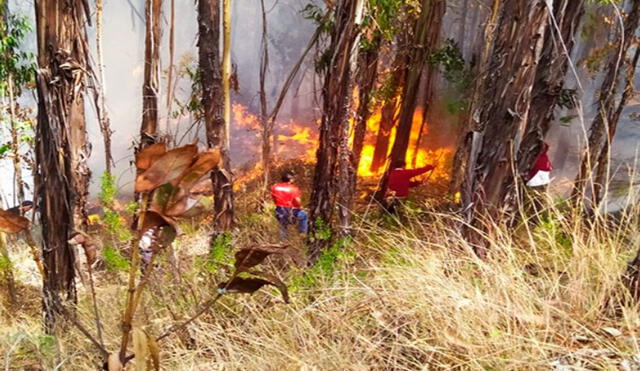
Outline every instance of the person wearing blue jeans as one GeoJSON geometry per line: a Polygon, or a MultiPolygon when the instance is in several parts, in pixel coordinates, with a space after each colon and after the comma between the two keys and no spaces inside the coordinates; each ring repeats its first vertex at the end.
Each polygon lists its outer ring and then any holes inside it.
{"type": "Polygon", "coordinates": [[[296,208],[290,208],[277,206],[275,211],[276,217],[280,225],[280,239],[285,241],[288,237],[288,226],[291,224],[297,224],[298,232],[301,234],[306,234],[308,229],[308,215],[304,210],[296,208]]]}
{"type": "Polygon", "coordinates": [[[308,229],[308,216],[306,212],[301,209],[301,193],[298,187],[293,184],[294,176],[292,172],[288,171],[283,174],[281,183],[274,184],[271,188],[271,194],[276,207],[275,216],[279,223],[280,227],[280,239],[285,241],[288,237],[288,226],[291,224],[297,224],[299,233],[306,234],[308,229]]]}

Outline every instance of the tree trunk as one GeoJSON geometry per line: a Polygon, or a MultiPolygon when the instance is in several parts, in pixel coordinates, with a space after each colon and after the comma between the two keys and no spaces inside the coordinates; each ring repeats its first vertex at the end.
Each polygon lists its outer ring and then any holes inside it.
{"type": "MultiPolygon", "coordinates": [[[[13,78],[10,74],[8,77],[8,88],[9,100],[10,126],[12,146],[12,156],[14,171],[14,183],[15,189],[14,198],[17,194],[17,205],[21,205],[25,199],[24,184],[22,174],[22,169],[20,149],[20,143],[18,135],[18,129],[16,121],[16,114],[15,110],[16,106],[14,94],[14,89],[13,78]]],[[[20,215],[24,215],[22,210],[20,207],[19,211],[20,215]]]]}
{"type": "MultiPolygon", "coordinates": [[[[371,98],[371,94],[375,88],[377,73],[379,50],[381,39],[377,37],[373,40],[371,48],[360,53],[359,57],[358,86],[358,106],[356,114],[352,148],[353,148],[353,168],[357,174],[363,149],[368,119],[370,118],[371,112],[370,106],[371,98]]],[[[354,177],[352,187],[355,191],[356,181],[356,177],[354,177]]]]}
{"type": "Polygon", "coordinates": [[[144,80],[142,90],[143,107],[142,116],[142,121],[140,133],[140,142],[138,151],[156,142],[157,129],[158,123],[158,100],[159,78],[159,48],[161,36],[160,21],[162,5],[162,0],[146,0],[145,21],[146,26],[145,41],[145,55],[144,80]]]}
{"type": "Polygon", "coordinates": [[[377,173],[381,167],[385,166],[388,157],[391,132],[396,125],[399,118],[397,114],[401,99],[399,90],[405,85],[408,67],[410,27],[403,24],[398,32],[396,53],[392,65],[391,75],[388,88],[386,90],[390,94],[386,98],[381,110],[381,118],[376,139],[371,167],[372,173],[377,173]]]}
{"type": "Polygon", "coordinates": [[[112,166],[115,166],[111,150],[111,136],[113,132],[110,127],[110,123],[106,109],[105,97],[106,95],[106,81],[104,71],[104,63],[102,49],[102,44],[103,0],[96,0],[96,48],[98,63],[99,86],[94,86],[94,93],[96,96],[96,110],[98,113],[98,119],[101,132],[103,138],[105,157],[105,171],[110,174],[112,166]]]}
{"type": "Polygon", "coordinates": [[[222,168],[211,173],[214,195],[215,211],[214,226],[216,235],[222,231],[230,230],[233,216],[233,197],[229,164],[227,143],[226,139],[227,135],[224,117],[224,98],[219,43],[221,34],[220,29],[220,15],[221,8],[219,0],[198,0],[198,9],[199,38],[198,42],[199,52],[199,64],[202,88],[202,104],[204,113],[207,141],[209,147],[221,149],[223,157],[222,168]]]}
{"type": "Polygon", "coordinates": [[[593,193],[594,197],[594,205],[600,205],[603,199],[603,188],[606,188],[606,184],[609,180],[609,172],[611,156],[610,150],[620,117],[624,108],[636,92],[634,88],[634,82],[637,65],[640,57],[640,47],[636,47],[633,58],[628,63],[624,90],[617,108],[609,122],[609,126],[607,134],[607,139],[598,159],[593,193]]]}
{"type": "MultiPolygon", "coordinates": [[[[514,182],[512,169],[522,133],[527,122],[531,103],[531,92],[538,63],[541,55],[548,16],[544,0],[514,0],[504,4],[497,30],[491,60],[482,95],[478,103],[480,126],[484,127],[482,149],[479,153],[477,163],[472,174],[474,181],[469,181],[473,186],[473,214],[472,225],[481,230],[485,229],[480,218],[487,217],[499,220],[506,215],[502,209],[507,192],[514,182]]],[[[473,233],[470,237],[472,243],[476,245],[476,251],[482,256],[485,250],[484,244],[479,241],[479,234],[473,233]]]]}
{"type": "Polygon", "coordinates": [[[468,14],[469,6],[469,0],[463,0],[462,10],[460,18],[460,25],[457,40],[458,45],[463,54],[465,49],[466,31],[466,23],[468,14]]]}
{"type": "MultiPolygon", "coordinates": [[[[356,1],[346,0],[340,0],[335,4],[334,17],[334,27],[330,40],[329,50],[333,51],[329,64],[326,70],[322,92],[323,102],[323,110],[320,128],[320,140],[317,152],[317,160],[314,175],[310,209],[310,233],[312,243],[309,250],[311,261],[316,261],[328,241],[320,237],[319,230],[321,225],[325,228],[330,225],[335,201],[336,188],[340,185],[344,187],[349,184],[343,180],[348,178],[349,174],[344,172],[350,171],[344,161],[340,159],[341,153],[344,157],[345,145],[348,141],[349,126],[348,121],[348,110],[351,100],[351,53],[358,30],[355,23],[356,10],[359,6],[356,1]]],[[[339,217],[343,218],[348,211],[344,206],[339,217]]],[[[346,190],[336,190],[340,193],[346,190]]],[[[357,1],[361,6],[362,1],[357,1]]]]}
{"type": "MultiPolygon", "coordinates": [[[[489,58],[492,52],[495,29],[501,6],[503,0],[493,0],[492,10],[485,26],[484,33],[484,38],[478,63],[474,67],[476,77],[470,103],[465,114],[464,123],[460,139],[460,143],[457,147],[452,168],[450,191],[453,193],[458,191],[461,193],[462,205],[466,208],[470,205],[472,197],[471,190],[474,181],[473,177],[475,164],[475,160],[480,149],[477,145],[481,142],[477,140],[471,141],[470,139],[474,134],[467,131],[481,131],[479,113],[476,109],[482,93],[484,90],[485,76],[489,71],[489,58]]],[[[480,14],[478,9],[476,15],[480,14]]]]}
{"type": "Polygon", "coordinates": [[[266,12],[264,4],[264,0],[261,0],[262,28],[262,37],[261,41],[262,45],[259,74],[259,91],[261,114],[260,118],[262,129],[262,156],[261,156],[263,172],[264,192],[268,192],[270,180],[270,168],[269,168],[271,157],[272,122],[269,118],[268,107],[266,93],[265,83],[269,62],[267,26],[267,21],[266,12]]]}
{"type": "MultiPolygon", "coordinates": [[[[609,153],[603,154],[605,150],[609,151],[609,147],[614,135],[619,117],[617,110],[623,108],[629,96],[624,93],[622,101],[616,106],[616,98],[619,80],[628,51],[635,39],[634,35],[638,27],[640,16],[640,0],[633,0],[631,10],[624,21],[624,31],[618,33],[615,43],[615,52],[610,55],[607,65],[606,74],[599,90],[599,96],[597,104],[597,113],[589,130],[588,145],[582,158],[580,168],[575,181],[574,188],[572,193],[574,197],[585,194],[588,183],[597,167],[602,163],[603,167],[608,167],[609,161],[609,153]]],[[[602,184],[594,185],[594,203],[599,201],[602,184]]],[[[605,180],[603,175],[601,181],[605,180]]],[[[598,206],[594,204],[594,209],[598,206]]],[[[632,65],[631,69],[636,68],[632,65]]]]}
{"type": "MultiPolygon", "coordinates": [[[[409,68],[402,95],[402,102],[399,122],[391,154],[392,168],[398,162],[405,160],[412,128],[414,114],[418,104],[418,94],[420,86],[421,77],[430,53],[435,47],[439,39],[442,21],[446,8],[445,0],[423,0],[420,17],[417,21],[415,28],[413,45],[409,58],[409,68]]],[[[427,80],[428,90],[432,90],[433,86],[434,71],[432,67],[427,67],[429,76],[427,80]]],[[[431,102],[427,99],[423,108],[425,113],[428,111],[431,102]]],[[[427,95],[429,96],[433,93],[428,91],[427,95]]]]}
{"type": "MultiPolygon", "coordinates": [[[[413,124],[413,119],[415,111],[418,106],[418,98],[423,71],[430,54],[437,44],[439,39],[443,17],[446,9],[446,0],[422,0],[421,12],[414,28],[414,38],[408,61],[408,72],[401,97],[400,117],[390,158],[392,168],[405,161],[413,124]]],[[[427,113],[430,107],[435,75],[434,67],[428,66],[425,78],[426,88],[426,98],[424,102],[423,115],[427,113]]],[[[388,176],[388,168],[382,180],[380,188],[376,195],[376,199],[381,200],[386,192],[388,176]]]]}
{"type": "Polygon", "coordinates": [[[36,17],[38,41],[38,66],[37,81],[38,103],[38,121],[35,146],[37,169],[35,179],[41,217],[45,277],[43,286],[44,296],[45,326],[50,333],[56,325],[57,310],[54,302],[60,293],[65,293],[68,300],[75,301],[74,266],[74,252],[67,242],[71,233],[86,226],[86,201],[90,174],[86,162],[89,155],[89,148],[87,144],[84,112],[85,74],[87,70],[87,60],[85,18],[83,7],[80,1],[70,4],[52,0],[36,0],[36,17]]]}
{"type": "Polygon", "coordinates": [[[564,86],[565,79],[569,65],[569,58],[575,43],[575,38],[584,10],[584,0],[554,0],[554,17],[558,23],[558,27],[562,40],[566,46],[566,51],[557,37],[557,30],[550,25],[547,29],[541,58],[537,69],[532,92],[532,100],[530,112],[527,122],[525,131],[518,155],[518,173],[522,176],[526,176],[534,164],[541,150],[544,139],[554,119],[554,111],[564,86]]]}

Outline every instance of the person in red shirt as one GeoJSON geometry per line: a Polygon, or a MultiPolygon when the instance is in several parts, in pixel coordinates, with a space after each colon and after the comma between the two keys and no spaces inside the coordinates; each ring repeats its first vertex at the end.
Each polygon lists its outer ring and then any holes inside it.
{"type": "Polygon", "coordinates": [[[275,216],[280,225],[280,236],[281,240],[286,240],[288,236],[288,225],[293,224],[297,222],[298,231],[302,234],[306,234],[308,229],[308,216],[306,212],[301,209],[301,193],[298,187],[293,184],[294,180],[294,174],[290,171],[286,171],[282,176],[280,183],[274,184],[271,188],[271,195],[276,206],[275,216]]]}
{"type": "Polygon", "coordinates": [[[398,198],[404,198],[408,197],[410,188],[415,187],[423,183],[420,181],[412,181],[411,179],[434,169],[435,167],[431,165],[428,165],[424,167],[415,169],[406,169],[406,163],[403,161],[397,164],[389,173],[388,182],[388,193],[393,192],[393,195],[398,198]]]}

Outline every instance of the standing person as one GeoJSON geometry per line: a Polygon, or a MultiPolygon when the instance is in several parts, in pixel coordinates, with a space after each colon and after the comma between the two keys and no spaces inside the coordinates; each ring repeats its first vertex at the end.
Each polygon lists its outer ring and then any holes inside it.
{"type": "Polygon", "coordinates": [[[306,234],[308,227],[308,216],[306,212],[301,209],[301,193],[298,187],[293,184],[295,178],[293,172],[289,171],[285,171],[281,178],[281,182],[274,184],[271,188],[271,195],[276,206],[275,215],[280,225],[280,239],[285,241],[288,237],[288,225],[297,223],[299,233],[306,234]]]}

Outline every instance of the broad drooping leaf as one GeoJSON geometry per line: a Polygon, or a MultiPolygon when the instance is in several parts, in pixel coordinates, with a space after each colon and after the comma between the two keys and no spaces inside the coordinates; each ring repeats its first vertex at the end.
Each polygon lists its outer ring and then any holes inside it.
{"type": "Polygon", "coordinates": [[[177,191],[176,187],[170,184],[164,184],[158,188],[154,191],[152,197],[149,210],[156,212],[160,214],[165,214],[165,210],[169,207],[169,203],[172,196],[177,191]]]}
{"type": "Polygon", "coordinates": [[[145,171],[137,177],[135,185],[136,192],[149,192],[164,184],[168,183],[175,185],[179,182],[185,172],[192,164],[197,153],[197,145],[187,145],[167,152],[158,159],[145,171]]]}
{"type": "Polygon", "coordinates": [[[235,255],[235,268],[239,271],[245,271],[261,263],[271,254],[283,254],[286,250],[285,246],[277,245],[264,245],[262,246],[256,246],[239,250],[235,255]]]}
{"type": "Polygon", "coordinates": [[[282,280],[278,277],[276,275],[263,272],[259,274],[268,280],[269,280],[271,285],[275,286],[278,289],[282,296],[285,303],[289,303],[289,299],[288,288],[282,280]]]}
{"type": "MultiPolygon", "coordinates": [[[[193,196],[186,199],[186,206],[185,210],[179,214],[175,214],[176,216],[178,215],[182,218],[192,218],[201,214],[206,211],[211,209],[213,203],[212,199],[204,196],[194,197],[193,196]]],[[[174,216],[175,210],[169,210],[167,212],[169,216],[174,216]]]]}
{"type": "Polygon", "coordinates": [[[205,175],[218,166],[220,159],[220,153],[218,149],[212,149],[207,151],[199,153],[194,163],[184,173],[179,183],[179,187],[186,191],[190,191],[192,187],[196,185],[205,175]]]}
{"type": "MultiPolygon", "coordinates": [[[[173,216],[181,216],[200,203],[198,199],[191,195],[191,189],[206,175],[217,166],[220,160],[220,153],[217,149],[213,149],[199,154],[190,168],[185,171],[175,191],[173,193],[170,200],[167,204],[166,211],[166,215],[173,216]]],[[[198,214],[196,210],[190,214],[198,214]]]]}
{"type": "Polygon", "coordinates": [[[224,282],[218,285],[219,289],[222,289],[230,293],[244,293],[251,294],[255,292],[265,285],[273,285],[268,281],[263,279],[257,278],[246,278],[236,277],[229,282],[224,282]]]}
{"type": "Polygon", "coordinates": [[[145,148],[136,155],[136,166],[138,170],[143,171],[149,169],[155,161],[156,161],[161,157],[167,152],[166,145],[165,143],[156,143],[145,148]]]}
{"type": "Polygon", "coordinates": [[[29,220],[26,218],[7,211],[0,209],[0,232],[10,233],[11,234],[21,232],[29,227],[29,220]]]}

